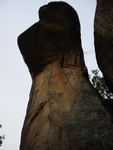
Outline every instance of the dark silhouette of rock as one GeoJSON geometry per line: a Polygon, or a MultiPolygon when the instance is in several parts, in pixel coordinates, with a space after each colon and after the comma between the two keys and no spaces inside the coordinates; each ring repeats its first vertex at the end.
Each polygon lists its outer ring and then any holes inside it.
{"type": "Polygon", "coordinates": [[[95,46],[96,55],[97,59],[97,62],[99,66],[99,67],[103,74],[106,82],[108,86],[110,91],[113,92],[113,1],[111,0],[104,0],[106,1],[101,0],[97,0],[97,4],[95,17],[94,26],[95,46]]]}
{"type": "Polygon", "coordinates": [[[95,90],[90,83],[88,79],[87,69],[86,68],[84,62],[83,54],[81,46],[80,31],[80,26],[78,16],[75,10],[70,6],[66,3],[62,2],[52,2],[40,8],[39,13],[39,22],[35,24],[18,37],[18,41],[19,47],[24,59],[24,60],[28,67],[32,77],[33,82],[32,86],[25,120],[22,132],[20,150],[113,150],[113,126],[111,123],[111,118],[110,116],[101,104],[101,97],[97,94],[95,90]]]}

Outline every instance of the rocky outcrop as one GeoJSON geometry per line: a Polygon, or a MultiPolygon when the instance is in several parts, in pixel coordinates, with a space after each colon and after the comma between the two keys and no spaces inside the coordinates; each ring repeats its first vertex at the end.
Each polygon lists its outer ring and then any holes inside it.
{"type": "Polygon", "coordinates": [[[78,17],[76,11],[72,7],[67,4],[63,2],[52,2],[40,8],[39,13],[40,18],[39,22],[35,24],[19,36],[18,41],[19,47],[24,59],[24,60],[28,67],[32,77],[33,82],[30,95],[26,116],[22,133],[21,141],[20,150],[84,150],[113,150],[113,126],[111,123],[111,119],[109,115],[105,110],[101,104],[101,99],[89,82],[88,77],[87,70],[85,66],[84,61],[81,45],[80,32],[80,26],[78,17]]]}
{"type": "Polygon", "coordinates": [[[94,28],[95,44],[95,48],[97,60],[99,67],[103,74],[110,91],[113,92],[113,1],[111,0],[97,0],[97,4],[95,17],[94,28]]]}

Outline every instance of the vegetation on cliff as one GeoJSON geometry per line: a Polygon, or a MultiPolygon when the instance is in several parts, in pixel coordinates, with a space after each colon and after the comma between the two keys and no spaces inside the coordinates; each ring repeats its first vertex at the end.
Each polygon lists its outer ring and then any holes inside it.
{"type": "Polygon", "coordinates": [[[97,70],[92,70],[93,78],[92,76],[91,82],[93,86],[100,94],[103,98],[104,99],[113,99],[113,93],[110,92],[108,86],[106,84],[104,77],[99,75],[99,70],[95,69],[97,70]]]}

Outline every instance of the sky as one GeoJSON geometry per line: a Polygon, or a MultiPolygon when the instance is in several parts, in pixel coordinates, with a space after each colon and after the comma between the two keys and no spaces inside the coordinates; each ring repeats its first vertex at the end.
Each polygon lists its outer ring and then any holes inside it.
{"type": "MultiPolygon", "coordinates": [[[[3,150],[19,150],[20,140],[21,136],[21,132],[25,116],[32,82],[28,69],[24,62],[19,50],[17,43],[17,37],[23,32],[39,20],[38,15],[38,11],[40,7],[50,2],[50,0],[0,0],[0,98],[1,96],[0,103],[0,124],[2,124],[2,128],[0,128],[0,135],[5,134],[6,139],[4,140],[3,145],[0,149],[3,150]]],[[[82,47],[84,52],[85,62],[90,75],[92,69],[98,69],[96,62],[94,50],[94,42],[93,33],[94,17],[96,5],[96,0],[63,0],[69,4],[77,11],[81,25],[81,29],[82,47]]]]}

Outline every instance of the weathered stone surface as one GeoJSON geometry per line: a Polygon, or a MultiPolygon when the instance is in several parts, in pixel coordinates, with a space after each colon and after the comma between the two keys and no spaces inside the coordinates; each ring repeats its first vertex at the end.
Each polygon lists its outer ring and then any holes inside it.
{"type": "Polygon", "coordinates": [[[29,28],[29,29],[19,36],[18,40],[19,46],[25,62],[29,68],[33,81],[27,112],[22,133],[21,143],[20,150],[113,150],[113,126],[111,123],[111,119],[109,115],[105,110],[101,104],[101,99],[91,85],[88,79],[87,70],[84,64],[84,60],[81,46],[80,31],[80,27],[78,17],[75,11],[72,7],[65,3],[61,2],[54,2],[44,6],[39,10],[39,15],[40,19],[38,23],[29,28]]]}
{"type": "Polygon", "coordinates": [[[104,76],[107,84],[111,92],[113,92],[113,1],[111,0],[97,0],[97,4],[95,17],[94,28],[95,44],[95,48],[97,60],[98,65],[104,76]]]}

